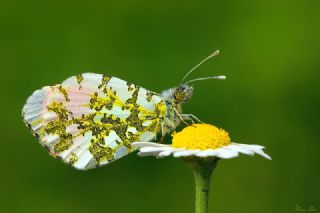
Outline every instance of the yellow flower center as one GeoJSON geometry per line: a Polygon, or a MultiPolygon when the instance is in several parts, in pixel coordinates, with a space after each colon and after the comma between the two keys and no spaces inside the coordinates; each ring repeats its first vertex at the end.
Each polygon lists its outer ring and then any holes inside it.
{"type": "Polygon", "coordinates": [[[173,133],[172,146],[177,148],[196,149],[204,150],[209,149],[215,149],[230,144],[231,142],[230,138],[228,134],[225,130],[221,129],[209,124],[194,124],[185,128],[181,131],[177,133],[173,133]]]}

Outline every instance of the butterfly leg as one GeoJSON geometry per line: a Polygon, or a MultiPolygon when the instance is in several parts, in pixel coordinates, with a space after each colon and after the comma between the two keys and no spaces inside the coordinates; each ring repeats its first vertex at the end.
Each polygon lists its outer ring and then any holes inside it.
{"type": "Polygon", "coordinates": [[[177,109],[173,108],[175,112],[179,118],[184,124],[189,125],[185,120],[187,120],[184,116],[184,119],[179,112],[178,113],[177,109]]]}
{"type": "Polygon", "coordinates": [[[203,123],[201,120],[194,115],[192,114],[182,114],[182,117],[185,117],[187,119],[191,119],[194,124],[194,120],[200,123],[203,123]]]}
{"type": "Polygon", "coordinates": [[[165,135],[164,128],[164,124],[165,123],[161,122],[161,133],[163,138],[165,135]]]}
{"type": "Polygon", "coordinates": [[[186,117],[183,113],[181,116],[182,116],[184,120],[192,121],[191,122],[193,125],[195,123],[193,119],[191,117],[187,116],[186,117]]]}
{"type": "Polygon", "coordinates": [[[164,129],[164,124],[165,123],[161,122],[161,137],[159,143],[163,144],[164,142],[164,138],[165,134],[164,129]]]}

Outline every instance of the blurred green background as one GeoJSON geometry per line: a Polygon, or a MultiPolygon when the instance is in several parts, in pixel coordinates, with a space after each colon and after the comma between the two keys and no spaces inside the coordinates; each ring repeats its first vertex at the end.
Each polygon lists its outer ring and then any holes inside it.
{"type": "Polygon", "coordinates": [[[21,109],[27,98],[36,89],[61,82],[69,76],[84,72],[107,73],[157,92],[177,85],[187,70],[216,49],[221,49],[221,54],[197,70],[191,78],[222,74],[229,78],[225,81],[206,81],[194,83],[196,89],[193,97],[184,107],[185,112],[194,113],[204,121],[212,123],[229,131],[233,140],[237,142],[262,144],[267,147],[266,151],[274,160],[269,161],[258,156],[253,157],[245,156],[220,162],[213,178],[209,212],[284,213],[295,212],[296,204],[305,209],[313,205],[320,212],[319,128],[320,90],[320,62],[319,58],[320,40],[320,2],[316,0],[244,1],[229,0],[223,1],[149,1],[145,0],[125,1],[47,1],[33,0],[29,1],[1,0],[0,9],[1,132],[0,212],[52,212],[56,213],[129,212],[161,213],[194,212],[194,189],[192,173],[180,160],[169,158],[158,160],[154,158],[140,158],[133,154],[108,166],[84,172],[78,171],[49,156],[40,146],[21,120],[21,109]]]}

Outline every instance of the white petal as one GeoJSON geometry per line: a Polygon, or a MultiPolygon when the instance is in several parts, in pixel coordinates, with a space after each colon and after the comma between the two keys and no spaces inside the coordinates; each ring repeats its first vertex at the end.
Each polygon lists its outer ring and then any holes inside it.
{"type": "Polygon", "coordinates": [[[236,143],[232,143],[234,144],[238,144],[236,145],[242,146],[248,148],[250,148],[252,150],[260,150],[266,148],[264,146],[253,144],[246,144],[236,143]]]}
{"type": "Polygon", "coordinates": [[[170,149],[170,150],[163,151],[158,154],[158,156],[159,158],[168,156],[172,154],[173,152],[174,151],[170,149]]]}
{"type": "Polygon", "coordinates": [[[196,152],[196,156],[200,157],[204,157],[217,156],[217,151],[212,149],[208,150],[204,150],[197,153],[196,152]]]}
{"type": "Polygon", "coordinates": [[[170,147],[142,147],[144,148],[140,148],[140,152],[137,154],[142,157],[147,156],[157,156],[161,157],[160,154],[161,152],[165,152],[168,151],[172,152],[172,148],[170,147]]]}
{"type": "Polygon", "coordinates": [[[265,158],[271,160],[271,157],[262,150],[263,149],[266,147],[258,145],[252,144],[253,145],[249,144],[244,144],[232,143],[233,145],[237,145],[238,147],[242,147],[247,150],[251,151],[259,155],[260,155],[265,158]]]}
{"type": "Polygon", "coordinates": [[[262,151],[264,150],[257,150],[254,152],[269,160],[272,160],[270,156],[264,152],[262,151]]]}
{"type": "Polygon", "coordinates": [[[176,150],[173,154],[174,157],[179,157],[190,156],[194,155],[199,152],[201,152],[201,150],[191,150],[179,149],[181,150],[176,150]]]}
{"type": "Polygon", "coordinates": [[[138,148],[147,147],[170,147],[170,145],[162,144],[151,142],[133,142],[131,145],[134,147],[138,148]]]}
{"type": "Polygon", "coordinates": [[[239,152],[243,154],[250,155],[254,155],[254,151],[253,153],[252,149],[247,149],[249,148],[240,145],[236,143],[233,143],[229,145],[224,147],[224,148],[231,149],[232,149],[239,152]]]}
{"type": "Polygon", "coordinates": [[[217,153],[216,157],[217,155],[217,157],[226,159],[233,158],[238,156],[238,151],[224,148],[218,148],[220,149],[216,149],[217,153]]]}
{"type": "Polygon", "coordinates": [[[141,149],[140,147],[140,152],[160,152],[165,150],[171,147],[142,147],[141,149]]]}
{"type": "Polygon", "coordinates": [[[139,152],[138,154],[140,157],[151,156],[157,156],[159,152],[139,152]]]}

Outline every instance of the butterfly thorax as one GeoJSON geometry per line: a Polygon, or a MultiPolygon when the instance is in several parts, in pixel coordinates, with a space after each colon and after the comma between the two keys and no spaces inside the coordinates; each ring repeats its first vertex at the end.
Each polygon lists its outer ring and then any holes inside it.
{"type": "Polygon", "coordinates": [[[182,113],[182,104],[189,100],[191,98],[193,91],[193,87],[185,84],[183,84],[175,88],[171,88],[162,92],[161,96],[165,101],[167,109],[167,114],[165,118],[164,119],[164,133],[172,131],[181,123],[181,119],[178,115],[182,113]]]}

